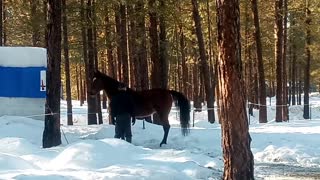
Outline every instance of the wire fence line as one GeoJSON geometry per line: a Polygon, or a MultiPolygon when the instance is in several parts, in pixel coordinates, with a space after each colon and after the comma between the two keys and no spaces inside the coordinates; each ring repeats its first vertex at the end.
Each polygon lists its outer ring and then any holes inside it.
{"type": "MultiPolygon", "coordinates": [[[[55,112],[52,112],[51,107],[50,109],[47,105],[46,107],[48,111],[49,109],[49,113],[39,114],[27,115],[14,115],[21,118],[30,118],[44,116],[42,117],[49,116],[57,115],[59,114],[64,116],[73,115],[83,115],[98,114],[97,112],[93,113],[83,112],[74,112],[69,113],[65,111],[60,111],[59,113],[55,112]]],[[[192,112],[193,117],[192,122],[193,120],[193,127],[196,115],[198,112],[214,110],[218,110],[219,108],[216,106],[208,108],[206,107],[197,108],[199,107],[194,107],[189,110],[192,112]]],[[[281,106],[281,107],[285,106],[292,107],[302,107],[306,105],[288,105],[290,104],[284,105],[264,105],[255,103],[247,102],[249,103],[245,103],[248,109],[250,105],[258,106],[265,106],[268,108],[277,107],[281,106]]],[[[309,114],[310,118],[308,119],[313,119],[312,116],[314,110],[311,109],[313,109],[318,110],[314,108],[317,107],[320,112],[320,105],[310,104],[312,103],[308,104],[309,106],[309,114]]],[[[179,119],[179,115],[178,117],[179,112],[180,112],[178,107],[177,106],[173,106],[171,110],[171,112],[176,114],[176,118],[179,119]]],[[[104,115],[109,115],[109,112],[105,111],[101,113],[104,115]]],[[[248,110],[249,119],[250,119],[250,115],[248,110]]]]}
{"type": "MultiPolygon", "coordinates": [[[[30,115],[24,116],[26,115],[19,116],[21,115],[15,115],[17,119],[18,118],[30,118],[43,116],[43,117],[47,116],[51,116],[60,114],[60,116],[63,115],[82,115],[95,114],[99,114],[97,113],[79,112],[75,112],[69,113],[65,111],[60,111],[60,113],[54,112],[52,112],[51,108],[50,108],[46,106],[47,110],[49,110],[49,113],[37,114],[30,115]]],[[[192,114],[193,115],[192,120],[192,127],[196,126],[195,125],[195,120],[196,114],[197,112],[215,110],[216,110],[220,109],[216,106],[209,108],[205,107],[199,108],[191,108],[192,114]]],[[[290,104],[284,105],[265,105],[254,103],[248,102],[246,108],[249,108],[250,105],[259,106],[265,106],[269,108],[274,107],[282,106],[295,107],[301,107],[306,106],[304,105],[288,105],[290,104]]],[[[305,104],[310,106],[309,107],[309,119],[316,120],[320,120],[320,118],[312,118],[312,108],[316,107],[319,109],[315,109],[319,111],[320,111],[320,104],[313,104],[309,103],[311,104],[305,104]]],[[[178,107],[174,106],[173,106],[171,110],[171,112],[176,114],[176,119],[179,119],[179,115],[178,117],[179,112],[180,112],[178,107]]],[[[67,144],[69,144],[69,142],[64,131],[62,127],[64,127],[64,124],[60,124],[60,129],[67,144]]],[[[110,113],[106,112],[102,112],[102,114],[108,115],[110,113]]],[[[276,121],[274,119],[273,120],[269,120],[268,123],[276,121]]],[[[250,114],[248,114],[249,118],[248,119],[250,125],[250,114]]],[[[300,110],[303,111],[303,109],[300,110]]]]}

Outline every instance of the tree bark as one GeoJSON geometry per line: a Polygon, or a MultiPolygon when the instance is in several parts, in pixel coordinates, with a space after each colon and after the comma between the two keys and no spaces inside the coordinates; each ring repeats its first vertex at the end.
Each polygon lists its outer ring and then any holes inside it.
{"type": "Polygon", "coordinates": [[[255,33],[256,51],[256,55],[258,64],[259,82],[259,88],[260,92],[259,101],[260,106],[259,107],[259,122],[262,123],[266,123],[267,121],[267,117],[266,98],[266,87],[265,80],[264,69],[262,53],[262,48],[261,37],[259,20],[259,16],[257,0],[251,0],[254,23],[255,29],[254,35],[255,33]]]}
{"type": "Polygon", "coordinates": [[[156,12],[156,8],[157,8],[155,0],[150,0],[148,1],[149,7],[149,18],[150,24],[149,28],[150,44],[150,51],[151,49],[150,55],[152,66],[151,80],[151,84],[152,88],[159,88],[161,87],[161,83],[160,70],[161,65],[159,57],[159,43],[158,32],[157,28],[158,22],[157,18],[158,16],[156,12]]]}
{"type": "Polygon", "coordinates": [[[80,62],[79,65],[79,77],[80,93],[80,105],[81,107],[84,103],[85,98],[84,87],[82,72],[82,66],[80,62]]]}
{"type": "Polygon", "coordinates": [[[68,33],[67,24],[66,2],[66,0],[62,0],[62,9],[63,27],[63,46],[64,50],[65,68],[65,78],[66,92],[67,110],[67,124],[69,125],[73,125],[72,110],[71,86],[70,75],[69,55],[68,33]]]}
{"type": "Polygon", "coordinates": [[[306,0],[306,22],[305,20],[306,28],[306,45],[305,49],[306,53],[306,60],[304,73],[304,108],[303,115],[304,119],[308,119],[310,118],[309,107],[310,109],[309,98],[310,80],[310,71],[311,53],[310,47],[311,43],[311,32],[310,28],[311,22],[311,12],[309,8],[309,4],[308,0],[306,0]]]}
{"type": "Polygon", "coordinates": [[[121,54],[122,68],[121,66],[122,74],[122,79],[121,79],[125,84],[129,85],[129,70],[128,57],[128,53],[127,48],[128,50],[127,38],[128,40],[127,33],[127,29],[126,6],[125,4],[121,4],[120,7],[120,35],[121,33],[120,40],[121,54]]]}
{"type": "MultiPolygon", "coordinates": [[[[104,90],[102,93],[102,98],[101,102],[102,102],[101,108],[103,109],[107,109],[107,96],[104,90]]],[[[101,71],[106,74],[108,74],[107,72],[107,68],[106,64],[107,58],[106,60],[101,62],[101,67],[102,67],[101,71]]],[[[102,116],[102,111],[101,114],[102,116]]]]}
{"type": "MultiPolygon", "coordinates": [[[[212,34],[211,17],[212,16],[210,11],[210,7],[209,4],[210,0],[207,0],[206,2],[206,6],[208,26],[208,42],[209,50],[208,54],[209,66],[209,70],[212,84],[211,85],[212,90],[213,88],[213,92],[215,92],[216,85],[216,81],[217,77],[216,76],[216,72],[214,71],[215,67],[213,66],[215,66],[214,61],[215,63],[215,54],[213,46],[212,34]]],[[[213,93],[213,102],[215,102],[215,93],[213,93]]]]}
{"type": "Polygon", "coordinates": [[[76,63],[75,66],[76,70],[75,68],[76,78],[76,84],[77,96],[77,100],[81,101],[80,100],[80,96],[81,98],[80,93],[80,83],[79,79],[80,81],[79,72],[78,63],[76,63]]]}
{"type": "Polygon", "coordinates": [[[218,59],[219,71],[219,88],[221,99],[220,103],[221,113],[219,118],[222,122],[222,142],[224,161],[224,170],[223,179],[238,180],[246,179],[247,180],[254,179],[254,171],[253,164],[254,162],[253,155],[250,148],[251,138],[248,129],[248,121],[246,113],[243,82],[242,78],[240,33],[240,19],[239,0],[233,0],[225,1],[223,0],[217,0],[217,17],[218,39],[219,61],[218,59]]]}
{"type": "MultiPolygon", "coordinates": [[[[297,69],[296,63],[297,57],[296,49],[297,51],[295,38],[296,37],[292,36],[292,65],[291,63],[292,69],[292,74],[291,76],[292,80],[291,93],[292,99],[291,97],[292,105],[296,105],[296,83],[297,77],[296,73],[297,69]]],[[[292,17],[293,15],[291,23],[294,28],[295,25],[295,18],[293,14],[292,17]]],[[[295,32],[291,33],[294,34],[294,33],[295,32]]]]}
{"type": "Polygon", "coordinates": [[[136,90],[140,90],[141,88],[141,82],[139,74],[141,65],[140,64],[137,52],[137,44],[138,46],[137,37],[137,31],[136,18],[134,17],[138,16],[135,14],[137,13],[135,10],[134,5],[129,5],[127,6],[128,16],[128,21],[129,19],[128,26],[128,39],[129,55],[130,75],[130,87],[136,89],[136,90]]]}
{"type": "Polygon", "coordinates": [[[288,55],[287,60],[288,58],[288,65],[287,63],[288,69],[288,75],[287,79],[288,83],[288,93],[287,95],[288,99],[287,97],[288,101],[287,103],[290,107],[292,100],[291,101],[292,95],[292,69],[293,65],[292,67],[292,40],[293,39],[289,38],[288,47],[288,55]]]}
{"type": "MultiPolygon", "coordinates": [[[[254,97],[254,107],[255,109],[259,109],[259,86],[258,75],[259,71],[258,73],[258,67],[257,58],[254,54],[252,57],[253,63],[253,82],[254,86],[253,84],[254,91],[253,89],[254,97]]],[[[254,49],[249,49],[249,51],[251,51],[254,49]]],[[[251,52],[250,53],[251,55],[251,52]]]]}
{"type": "Polygon", "coordinates": [[[303,67],[302,63],[299,63],[298,74],[299,81],[298,82],[298,105],[301,105],[302,103],[302,92],[303,91],[302,87],[303,89],[302,84],[302,65],[303,67]]]}
{"type": "Polygon", "coordinates": [[[137,77],[140,81],[140,85],[142,90],[149,89],[148,66],[147,58],[146,37],[145,17],[145,13],[144,2],[143,0],[138,0],[135,10],[137,14],[136,20],[137,24],[136,30],[137,46],[137,60],[140,64],[139,73],[137,73],[137,77]]]}
{"type": "Polygon", "coordinates": [[[181,25],[180,28],[180,44],[181,60],[182,72],[183,86],[183,90],[184,94],[188,95],[190,93],[188,92],[190,87],[189,88],[188,73],[188,67],[186,63],[186,55],[185,51],[186,47],[185,42],[185,36],[181,25]]]}
{"type": "MultiPolygon", "coordinates": [[[[96,14],[95,10],[96,6],[96,1],[94,0],[92,0],[92,6],[91,10],[92,18],[92,35],[93,45],[94,63],[94,69],[97,70],[99,69],[98,49],[97,40],[97,31],[96,14]]],[[[96,101],[95,99],[96,105],[96,110],[98,117],[98,124],[103,124],[102,110],[101,107],[101,96],[99,92],[96,96],[96,101]]]]}
{"type": "Polygon", "coordinates": [[[115,78],[118,77],[118,80],[121,81],[122,81],[122,62],[121,58],[122,60],[121,37],[121,26],[120,11],[119,6],[116,5],[115,8],[115,26],[117,37],[116,35],[116,40],[117,58],[116,65],[117,73],[115,78]]]}
{"type": "Polygon", "coordinates": [[[249,8],[249,1],[246,1],[245,4],[245,25],[244,50],[244,78],[246,90],[245,93],[246,97],[245,98],[248,102],[248,109],[249,115],[253,116],[254,98],[254,88],[253,73],[254,70],[253,65],[252,54],[251,52],[252,46],[250,42],[250,30],[249,23],[250,19],[249,8]]]}
{"type": "Polygon", "coordinates": [[[113,31],[112,30],[111,24],[109,18],[109,14],[111,13],[107,13],[105,18],[105,22],[106,26],[105,27],[106,40],[107,54],[107,74],[113,78],[117,79],[117,69],[114,60],[113,50],[112,41],[113,39],[109,37],[114,37],[115,32],[113,31]]]}
{"type": "Polygon", "coordinates": [[[282,47],[283,49],[282,43],[283,45],[283,19],[282,15],[283,11],[282,12],[283,4],[283,0],[276,0],[275,3],[275,50],[276,70],[276,114],[275,121],[278,122],[282,122],[283,120],[282,112],[283,108],[283,79],[282,81],[283,68],[282,47]]]}
{"type": "Polygon", "coordinates": [[[168,85],[168,66],[169,66],[167,50],[167,44],[168,44],[166,36],[166,28],[165,11],[166,7],[165,0],[159,0],[159,8],[161,11],[159,19],[159,26],[160,32],[159,36],[160,44],[159,49],[160,73],[160,87],[164,89],[167,89],[168,85]]]}
{"type": "Polygon", "coordinates": [[[195,111],[201,111],[202,107],[201,101],[200,98],[200,85],[199,81],[200,83],[199,72],[199,67],[198,62],[194,62],[193,67],[193,97],[194,104],[193,105],[195,109],[195,111]]]}
{"type": "Polygon", "coordinates": [[[46,100],[45,119],[45,125],[44,129],[42,142],[43,144],[43,148],[49,148],[55,146],[61,145],[60,119],[60,104],[61,82],[61,1],[48,0],[48,10],[47,39],[48,45],[47,50],[48,66],[46,76],[47,87],[46,92],[47,97],[46,100]]]}
{"type": "Polygon", "coordinates": [[[87,31],[86,35],[87,43],[87,53],[86,74],[87,77],[86,82],[86,88],[88,111],[88,125],[97,124],[96,107],[96,97],[90,95],[95,66],[94,57],[94,51],[93,32],[92,11],[93,6],[92,5],[92,0],[88,0],[87,3],[87,18],[86,16],[87,27],[86,31],[87,31]]]}
{"type": "Polygon", "coordinates": [[[192,0],[193,12],[193,17],[195,25],[196,34],[198,42],[200,58],[200,61],[201,75],[204,82],[204,85],[206,97],[208,112],[208,120],[211,124],[215,122],[214,109],[214,93],[212,89],[212,85],[211,80],[209,68],[207,60],[206,52],[203,37],[201,25],[201,18],[199,12],[198,1],[196,0],[192,0]]]}
{"type": "Polygon", "coordinates": [[[288,98],[287,79],[287,21],[288,15],[287,17],[288,11],[288,5],[287,0],[283,0],[283,40],[282,61],[282,76],[283,80],[282,84],[283,94],[283,109],[282,111],[283,121],[288,121],[289,117],[289,113],[287,103],[288,105],[288,98]]]}

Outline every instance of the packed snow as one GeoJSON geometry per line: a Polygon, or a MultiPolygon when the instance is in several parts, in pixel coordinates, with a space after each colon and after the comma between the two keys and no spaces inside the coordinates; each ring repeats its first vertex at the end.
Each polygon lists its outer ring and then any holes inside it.
{"type": "MultiPolygon", "coordinates": [[[[87,109],[85,105],[81,107],[77,101],[73,101],[74,126],[66,126],[66,102],[61,100],[62,136],[62,145],[46,149],[42,149],[42,134],[45,122],[21,116],[0,116],[0,179],[17,179],[21,180],[36,179],[83,179],[87,180],[94,179],[127,179],[131,180],[150,179],[155,180],[172,179],[176,180],[199,179],[221,179],[223,172],[223,161],[221,143],[221,129],[218,123],[211,124],[207,122],[207,115],[205,111],[192,114],[191,131],[188,136],[182,136],[178,118],[177,110],[173,109],[170,114],[171,127],[167,145],[159,146],[163,136],[163,130],[161,126],[145,123],[146,128],[142,129],[144,121],[138,120],[132,128],[133,134],[132,145],[125,141],[113,138],[114,134],[114,126],[106,124],[108,115],[105,109],[103,113],[105,125],[86,125],[87,118],[86,113],[87,109]]],[[[273,98],[268,109],[268,124],[258,124],[258,111],[254,110],[254,117],[250,116],[250,132],[252,139],[252,150],[255,162],[255,179],[320,179],[320,94],[312,94],[311,98],[312,108],[312,120],[302,120],[302,106],[290,106],[290,122],[278,123],[274,122],[275,107],[273,98]]]]}
{"type": "Polygon", "coordinates": [[[47,67],[47,56],[46,49],[42,48],[34,47],[0,47],[0,66],[7,67],[47,67]]]}

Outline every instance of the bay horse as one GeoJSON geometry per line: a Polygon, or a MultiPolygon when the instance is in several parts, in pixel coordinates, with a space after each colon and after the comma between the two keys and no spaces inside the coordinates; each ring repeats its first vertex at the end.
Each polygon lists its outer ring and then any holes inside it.
{"type": "Polygon", "coordinates": [[[148,117],[155,113],[157,113],[159,117],[159,122],[155,122],[163,126],[164,134],[163,138],[160,144],[160,148],[163,144],[167,144],[167,139],[170,127],[168,118],[173,102],[177,102],[177,104],[180,110],[180,124],[182,131],[181,131],[184,136],[188,135],[189,131],[190,121],[190,103],[188,99],[181,93],[176,91],[158,88],[148,90],[136,91],[130,88],[126,87],[124,83],[118,81],[96,70],[93,77],[93,82],[90,94],[95,95],[101,91],[101,89],[105,91],[109,99],[110,99],[120,91],[124,89],[130,94],[133,100],[134,104],[134,116],[137,118],[141,118],[148,117]]]}

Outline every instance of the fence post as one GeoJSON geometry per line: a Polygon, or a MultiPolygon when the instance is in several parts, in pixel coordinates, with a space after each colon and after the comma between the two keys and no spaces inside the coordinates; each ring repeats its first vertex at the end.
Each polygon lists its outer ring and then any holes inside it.
{"type": "Polygon", "coordinates": [[[312,107],[310,102],[309,107],[309,111],[310,117],[309,115],[311,121],[312,117],[311,116],[312,116],[311,111],[312,113],[311,109],[312,107]]]}
{"type": "Polygon", "coordinates": [[[193,110],[193,128],[195,124],[194,125],[195,119],[195,112],[193,108],[192,112],[193,110]]]}

